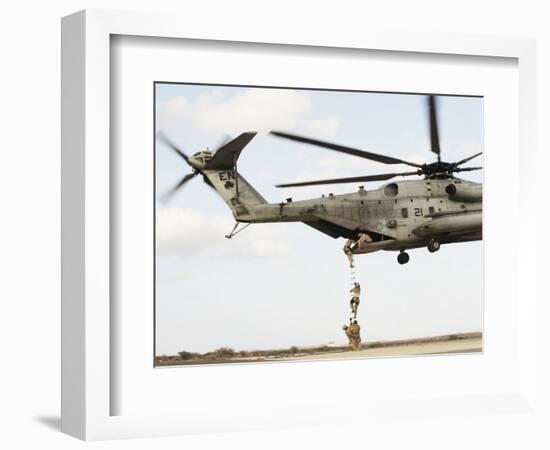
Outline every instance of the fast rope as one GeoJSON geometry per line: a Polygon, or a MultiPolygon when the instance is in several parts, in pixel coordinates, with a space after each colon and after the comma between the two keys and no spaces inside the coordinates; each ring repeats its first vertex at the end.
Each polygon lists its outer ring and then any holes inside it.
{"type": "Polygon", "coordinates": [[[350,289],[352,289],[353,288],[356,281],[356,277],[355,260],[354,263],[352,267],[350,267],[350,289]]]}
{"type": "Polygon", "coordinates": [[[347,257],[349,262],[350,272],[350,279],[349,304],[350,310],[349,324],[344,325],[343,329],[348,337],[351,350],[355,351],[362,350],[360,332],[360,327],[357,318],[358,310],[360,302],[361,290],[360,284],[357,280],[355,262],[353,256],[353,251],[374,240],[365,232],[360,232],[357,240],[348,239],[344,246],[343,250],[347,257]]]}
{"type": "Polygon", "coordinates": [[[349,341],[349,344],[352,351],[357,351],[361,350],[361,346],[360,327],[357,320],[358,309],[360,301],[361,289],[360,285],[357,281],[356,267],[352,256],[349,261],[350,273],[350,288],[348,293],[350,313],[349,320],[349,324],[346,324],[342,327],[349,341]]]}

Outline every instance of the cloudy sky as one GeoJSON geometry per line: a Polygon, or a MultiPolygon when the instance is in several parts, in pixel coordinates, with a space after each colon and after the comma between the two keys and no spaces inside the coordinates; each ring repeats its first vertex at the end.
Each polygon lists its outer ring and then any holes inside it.
{"type": "MultiPolygon", "coordinates": [[[[344,239],[335,240],[300,223],[253,225],[232,239],[224,238],[235,222],[224,202],[197,176],[166,204],[157,203],[156,354],[172,354],[182,350],[205,352],[225,345],[237,349],[277,348],[346,341],[340,326],[347,321],[350,275],[342,249],[344,239]]],[[[228,136],[234,137],[246,130],[259,132],[239,158],[239,171],[269,202],[279,202],[290,196],[297,200],[326,194],[352,192],[358,188],[356,184],[285,189],[274,188],[277,183],[330,177],[353,176],[387,172],[388,166],[310,146],[283,140],[267,134],[274,129],[297,133],[418,162],[431,162],[436,158],[429,150],[429,138],[424,96],[411,95],[166,84],[156,84],[156,130],[161,130],[189,154],[208,148],[215,149],[228,136]]],[[[405,266],[397,265],[395,252],[380,252],[356,257],[358,279],[364,287],[359,316],[364,341],[393,339],[482,330],[482,242],[447,245],[434,255],[423,249],[409,251],[412,260],[405,266]]],[[[456,161],[483,149],[483,99],[468,97],[439,97],[439,123],[443,160],[456,161]]],[[[156,157],[156,192],[163,193],[190,171],[185,162],[158,141],[156,157]]],[[[464,178],[481,182],[481,174],[473,171],[464,178]]],[[[378,187],[381,183],[366,183],[366,189],[378,187]]],[[[409,167],[391,166],[398,172],[409,167]]]]}

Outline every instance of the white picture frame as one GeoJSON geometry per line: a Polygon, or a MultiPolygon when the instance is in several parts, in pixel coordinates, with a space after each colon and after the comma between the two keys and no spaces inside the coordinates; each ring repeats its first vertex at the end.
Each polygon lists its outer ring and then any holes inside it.
{"type": "MultiPolygon", "coordinates": [[[[503,57],[517,59],[519,69],[519,118],[520,176],[518,197],[523,198],[518,207],[524,222],[535,227],[534,196],[525,195],[531,188],[531,179],[525,175],[535,168],[535,44],[533,39],[430,33],[403,33],[392,31],[365,31],[359,36],[352,31],[332,35],[314,27],[302,32],[270,31],[259,22],[237,27],[230,24],[209,30],[185,16],[88,10],[65,17],[62,22],[62,360],[62,432],[87,440],[157,436],[182,434],[330,424],[378,414],[391,416],[390,406],[379,402],[335,405],[333,412],[309,404],[299,409],[274,408],[270,413],[260,412],[244,423],[222,408],[208,415],[192,414],[111,415],[111,395],[113,388],[110,377],[110,335],[113,331],[109,301],[111,289],[110,268],[110,117],[110,35],[123,35],[322,47],[458,55],[503,57]]],[[[481,395],[462,399],[426,399],[426,403],[405,402],[410,415],[427,406],[437,406],[443,415],[493,414],[507,408],[519,413],[536,413],[536,353],[527,349],[536,348],[536,271],[532,269],[536,244],[528,241],[519,249],[517,282],[523,293],[522,301],[518,305],[519,375],[516,391],[483,399],[481,395]]]]}

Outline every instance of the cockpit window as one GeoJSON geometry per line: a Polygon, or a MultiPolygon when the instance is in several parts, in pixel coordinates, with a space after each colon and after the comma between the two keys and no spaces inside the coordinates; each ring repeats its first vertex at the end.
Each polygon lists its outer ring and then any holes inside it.
{"type": "Polygon", "coordinates": [[[398,185],[395,183],[390,183],[384,187],[384,194],[387,196],[393,197],[397,195],[398,193],[398,185]]]}

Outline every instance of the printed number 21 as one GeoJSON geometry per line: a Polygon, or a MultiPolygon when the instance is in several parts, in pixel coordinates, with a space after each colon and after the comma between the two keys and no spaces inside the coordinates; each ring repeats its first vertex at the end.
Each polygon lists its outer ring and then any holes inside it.
{"type": "Polygon", "coordinates": [[[423,216],[422,208],[414,208],[414,215],[417,216],[423,216]]]}

